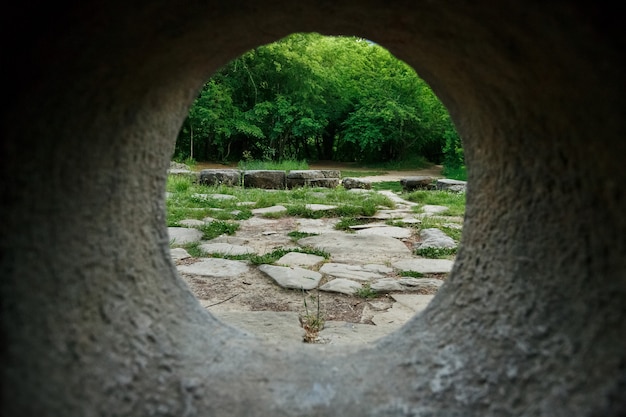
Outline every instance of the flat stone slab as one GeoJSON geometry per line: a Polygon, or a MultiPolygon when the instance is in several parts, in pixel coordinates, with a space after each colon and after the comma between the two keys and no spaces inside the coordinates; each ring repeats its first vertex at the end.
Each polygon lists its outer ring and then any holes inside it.
{"type": "Polygon", "coordinates": [[[172,248],[170,251],[171,258],[174,260],[181,260],[191,258],[190,254],[184,249],[182,248],[172,248]]]}
{"type": "Polygon", "coordinates": [[[409,288],[406,289],[411,289],[416,290],[436,287],[436,288],[440,287],[443,283],[443,281],[438,279],[430,278],[402,278],[397,281],[404,286],[409,288]]]}
{"type": "Polygon", "coordinates": [[[408,294],[390,294],[391,298],[395,300],[396,302],[409,309],[416,313],[424,310],[435,296],[435,295],[408,294]]]}
{"type": "Polygon", "coordinates": [[[252,214],[257,215],[261,215],[271,213],[279,213],[286,212],[287,208],[281,205],[275,205],[277,206],[273,206],[264,208],[260,208],[251,210],[252,214]]]}
{"type": "Polygon", "coordinates": [[[382,263],[400,258],[407,258],[412,256],[411,251],[400,241],[396,239],[384,236],[371,236],[354,234],[336,233],[326,233],[322,235],[309,237],[298,240],[298,244],[302,246],[309,246],[330,253],[333,260],[339,262],[351,263],[355,262],[372,263],[382,263]]]}
{"type": "Polygon", "coordinates": [[[435,205],[425,205],[421,207],[422,212],[425,214],[429,215],[442,213],[449,210],[449,208],[445,206],[435,205]]]}
{"type": "Polygon", "coordinates": [[[348,295],[353,295],[357,291],[362,288],[363,288],[362,284],[352,280],[342,278],[338,278],[330,281],[318,288],[323,291],[332,292],[342,293],[348,295]]]}
{"type": "Polygon", "coordinates": [[[169,240],[171,244],[178,245],[182,245],[190,243],[199,242],[202,238],[202,232],[198,230],[193,228],[179,227],[168,227],[169,240]]]}
{"type": "Polygon", "coordinates": [[[389,199],[395,203],[400,203],[408,206],[412,206],[417,205],[417,203],[411,202],[403,199],[395,193],[393,191],[387,190],[380,190],[379,193],[384,195],[389,198],[389,199]]]}
{"type": "Polygon", "coordinates": [[[196,194],[192,194],[192,197],[197,199],[204,200],[225,200],[236,199],[236,197],[232,195],[222,194],[206,194],[194,193],[196,194]]]}
{"type": "Polygon", "coordinates": [[[387,226],[383,227],[368,228],[359,230],[355,233],[362,235],[367,235],[384,236],[399,239],[405,238],[409,238],[412,234],[411,230],[407,228],[400,227],[394,226],[387,226]]]}
{"type": "Polygon", "coordinates": [[[282,288],[300,289],[309,290],[317,287],[322,277],[321,273],[297,267],[287,267],[264,264],[258,267],[258,269],[278,283],[282,288]]]}
{"type": "Polygon", "coordinates": [[[307,210],[316,211],[327,211],[337,209],[337,206],[332,205],[316,204],[306,204],[305,207],[307,210]]]}
{"type": "Polygon", "coordinates": [[[208,311],[219,320],[250,335],[254,335],[268,341],[280,342],[281,343],[287,342],[302,343],[304,332],[299,323],[298,313],[294,312],[252,311],[214,311],[210,307],[208,311]]]}
{"type": "Polygon", "coordinates": [[[178,224],[185,227],[200,227],[206,224],[204,221],[195,219],[186,219],[179,221],[178,224]]]}
{"type": "Polygon", "coordinates": [[[319,272],[337,278],[341,278],[365,282],[383,278],[389,273],[393,272],[393,269],[382,265],[371,264],[361,265],[356,265],[337,263],[326,263],[320,268],[319,272]]]}
{"type": "Polygon", "coordinates": [[[325,259],[324,257],[316,255],[297,252],[290,252],[285,255],[275,262],[280,265],[293,266],[313,266],[318,264],[324,261],[325,259]]]}
{"type": "Polygon", "coordinates": [[[181,265],[177,267],[179,272],[194,275],[205,277],[224,278],[229,278],[238,276],[249,272],[250,268],[247,262],[223,259],[219,258],[208,258],[189,265],[181,265]]]}
{"type": "Polygon", "coordinates": [[[430,248],[456,248],[457,244],[454,240],[439,229],[435,228],[428,228],[420,231],[420,241],[415,244],[415,249],[430,248]]]}
{"type": "MultiPolygon", "coordinates": [[[[392,323],[389,325],[382,323],[376,325],[366,324],[352,323],[340,321],[327,321],[323,330],[319,333],[322,343],[330,345],[361,346],[365,344],[373,344],[383,337],[388,335],[397,329],[400,325],[392,323]]],[[[412,316],[408,315],[407,320],[412,316]]],[[[403,316],[398,322],[404,318],[403,316]]]]}
{"type": "Polygon", "coordinates": [[[435,259],[415,258],[413,259],[409,259],[399,260],[392,263],[392,266],[397,269],[404,271],[413,271],[425,274],[432,273],[449,273],[453,266],[454,261],[443,259],[435,259]]]}
{"type": "Polygon", "coordinates": [[[385,278],[376,281],[370,284],[370,288],[374,291],[379,292],[404,291],[406,289],[398,281],[392,278],[385,278]]]}
{"type": "Polygon", "coordinates": [[[310,219],[304,218],[300,218],[296,220],[298,227],[298,231],[306,233],[320,234],[332,232],[336,232],[334,227],[339,221],[339,219],[335,218],[310,219]]]}
{"type": "Polygon", "coordinates": [[[199,245],[199,248],[206,253],[210,254],[213,253],[217,253],[225,255],[242,255],[254,253],[254,251],[251,247],[238,245],[227,243],[222,243],[219,242],[215,243],[208,243],[199,245]]]}

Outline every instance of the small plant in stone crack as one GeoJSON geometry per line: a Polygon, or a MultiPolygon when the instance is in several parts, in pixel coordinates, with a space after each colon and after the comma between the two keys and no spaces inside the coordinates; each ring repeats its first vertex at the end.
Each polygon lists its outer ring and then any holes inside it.
{"type": "Polygon", "coordinates": [[[359,297],[367,299],[370,298],[375,298],[379,295],[376,291],[371,288],[369,284],[365,284],[362,288],[356,290],[355,295],[359,297]]]}
{"type": "Polygon", "coordinates": [[[314,343],[317,341],[320,331],[324,328],[325,320],[320,310],[320,296],[318,291],[317,296],[310,296],[311,300],[317,304],[316,312],[309,311],[306,292],[302,289],[305,312],[304,314],[299,315],[300,326],[304,329],[305,333],[303,339],[304,343],[314,343]]]}

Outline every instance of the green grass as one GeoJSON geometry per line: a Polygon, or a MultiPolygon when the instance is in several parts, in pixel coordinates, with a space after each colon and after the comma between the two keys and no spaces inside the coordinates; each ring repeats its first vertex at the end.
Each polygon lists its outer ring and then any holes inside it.
{"type": "Polygon", "coordinates": [[[457,250],[456,248],[440,248],[428,247],[426,248],[418,249],[414,252],[419,256],[426,258],[437,259],[449,258],[456,254],[457,250]]]}
{"type": "Polygon", "coordinates": [[[467,173],[466,168],[465,166],[457,167],[446,167],[444,166],[442,173],[446,178],[467,181],[467,173]]]}
{"type": "Polygon", "coordinates": [[[373,182],[372,185],[372,189],[376,191],[387,190],[395,192],[402,192],[402,187],[399,181],[383,181],[379,182],[373,182]]]}
{"type": "Polygon", "coordinates": [[[202,239],[206,240],[210,240],[222,235],[233,235],[237,231],[239,227],[239,223],[233,222],[229,222],[216,220],[202,226],[198,228],[203,234],[202,239]]]}
{"type": "Polygon", "coordinates": [[[409,270],[407,271],[400,271],[399,275],[403,277],[410,277],[419,278],[424,276],[425,275],[421,273],[416,271],[409,270]]]}
{"type": "Polygon", "coordinates": [[[271,161],[252,160],[248,161],[239,161],[238,168],[242,170],[283,170],[287,171],[296,170],[308,170],[309,168],[308,163],[304,160],[301,161],[295,160],[271,161]]]}
{"type": "Polygon", "coordinates": [[[378,294],[375,290],[371,289],[370,285],[368,284],[364,284],[362,288],[356,290],[355,295],[364,299],[375,298],[379,295],[378,294]]]}
{"type": "MultiPolygon", "coordinates": [[[[439,205],[449,207],[446,212],[441,213],[441,216],[463,216],[465,212],[465,205],[466,201],[465,197],[465,193],[456,193],[445,191],[438,191],[418,190],[401,196],[406,200],[418,203],[421,205],[439,205]]],[[[414,208],[419,212],[419,207],[414,208]]]]}
{"type": "Polygon", "coordinates": [[[315,233],[310,233],[298,231],[292,231],[287,234],[293,241],[297,241],[303,238],[318,235],[315,233]]]}
{"type": "Polygon", "coordinates": [[[254,265],[268,264],[272,264],[274,263],[283,256],[291,252],[295,252],[315,255],[323,257],[326,259],[330,259],[330,254],[324,251],[307,247],[301,248],[291,248],[287,249],[283,248],[279,248],[263,255],[252,254],[232,255],[217,253],[204,254],[216,258],[221,258],[235,260],[244,260],[248,261],[254,265]]]}

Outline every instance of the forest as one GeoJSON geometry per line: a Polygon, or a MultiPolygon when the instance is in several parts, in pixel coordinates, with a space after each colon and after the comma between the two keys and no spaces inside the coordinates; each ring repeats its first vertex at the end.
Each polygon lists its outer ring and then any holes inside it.
{"type": "Polygon", "coordinates": [[[444,164],[447,169],[461,168],[464,164],[461,141],[446,109],[429,87],[409,65],[397,59],[386,49],[368,40],[357,37],[324,36],[314,33],[297,33],[270,44],[248,51],[222,68],[205,83],[182,126],[177,139],[174,159],[210,160],[214,161],[265,160],[328,160],[366,163],[410,160],[444,164]]]}

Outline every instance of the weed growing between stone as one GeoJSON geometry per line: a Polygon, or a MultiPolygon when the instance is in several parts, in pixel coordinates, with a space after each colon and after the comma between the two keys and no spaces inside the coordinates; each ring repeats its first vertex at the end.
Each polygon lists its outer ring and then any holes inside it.
{"type": "Polygon", "coordinates": [[[424,276],[424,274],[416,271],[409,270],[407,271],[400,271],[399,275],[403,277],[409,277],[420,278],[424,276]]]}
{"type": "Polygon", "coordinates": [[[305,312],[304,314],[299,315],[299,321],[301,326],[305,332],[303,339],[304,343],[314,343],[318,340],[319,332],[324,328],[325,320],[320,310],[320,295],[318,291],[317,297],[311,296],[312,300],[317,302],[316,312],[309,312],[307,301],[307,297],[304,289],[302,289],[305,312]]]}
{"type": "Polygon", "coordinates": [[[452,256],[456,254],[458,248],[443,248],[428,247],[424,248],[416,249],[415,253],[419,256],[426,258],[436,259],[447,258],[452,256]]]}
{"type": "Polygon", "coordinates": [[[376,291],[372,289],[371,288],[369,284],[364,284],[362,288],[358,289],[355,293],[356,296],[366,299],[372,298],[376,298],[378,295],[376,291]]]}

